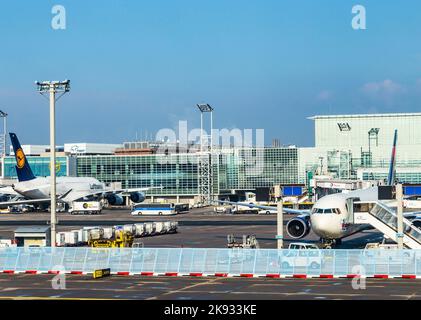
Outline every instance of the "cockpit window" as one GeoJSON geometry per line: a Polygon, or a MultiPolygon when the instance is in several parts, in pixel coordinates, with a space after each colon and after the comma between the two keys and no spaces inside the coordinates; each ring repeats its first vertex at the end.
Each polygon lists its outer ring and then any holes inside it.
{"type": "Polygon", "coordinates": [[[337,208],[331,208],[325,209],[317,208],[313,208],[312,213],[315,214],[341,214],[340,210],[337,208]]]}
{"type": "Polygon", "coordinates": [[[324,209],[316,208],[314,208],[313,211],[313,213],[318,214],[323,214],[324,213],[324,209]]]}

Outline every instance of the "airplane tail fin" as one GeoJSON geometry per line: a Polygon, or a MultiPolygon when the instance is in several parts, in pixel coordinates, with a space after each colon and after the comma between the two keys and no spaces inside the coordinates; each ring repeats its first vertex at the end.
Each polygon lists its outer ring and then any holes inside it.
{"type": "Polygon", "coordinates": [[[388,176],[387,185],[391,186],[395,184],[396,172],[396,153],[397,135],[397,131],[395,128],[393,144],[392,148],[392,152],[389,170],[388,176]]]}
{"type": "Polygon", "coordinates": [[[9,133],[10,137],[13,147],[15,155],[16,163],[16,169],[19,182],[24,181],[28,181],[34,179],[35,179],[35,177],[30,167],[26,157],[21,146],[16,134],[12,133],[9,133]]]}

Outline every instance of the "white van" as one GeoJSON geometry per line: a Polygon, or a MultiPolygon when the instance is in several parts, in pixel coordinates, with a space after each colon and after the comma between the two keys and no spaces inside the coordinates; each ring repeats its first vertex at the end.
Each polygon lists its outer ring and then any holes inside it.
{"type": "Polygon", "coordinates": [[[314,244],[310,243],[290,243],[288,249],[300,250],[311,249],[316,250],[320,249],[314,244]]]}
{"type": "Polygon", "coordinates": [[[288,250],[284,251],[279,257],[279,264],[282,268],[286,269],[294,267],[299,267],[301,268],[306,267],[312,269],[316,269],[321,267],[322,261],[322,256],[319,248],[315,245],[311,243],[290,243],[288,250]]]}

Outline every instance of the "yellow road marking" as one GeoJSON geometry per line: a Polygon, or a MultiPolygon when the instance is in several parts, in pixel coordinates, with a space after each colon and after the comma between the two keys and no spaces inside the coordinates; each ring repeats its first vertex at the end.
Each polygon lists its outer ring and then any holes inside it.
{"type": "MultiPolygon", "coordinates": [[[[171,294],[178,293],[182,291],[190,289],[198,286],[205,285],[214,284],[212,283],[220,279],[217,278],[212,278],[206,281],[196,283],[189,286],[183,287],[179,289],[174,290],[160,294],[162,295],[166,295],[171,294]]],[[[158,299],[158,296],[154,296],[154,297],[147,298],[146,300],[153,300],[158,299]]]]}
{"type": "Polygon", "coordinates": [[[0,296],[0,300],[129,300],[129,299],[109,298],[82,298],[84,297],[79,298],[49,297],[27,296],[23,297],[15,296],[0,296]]]}

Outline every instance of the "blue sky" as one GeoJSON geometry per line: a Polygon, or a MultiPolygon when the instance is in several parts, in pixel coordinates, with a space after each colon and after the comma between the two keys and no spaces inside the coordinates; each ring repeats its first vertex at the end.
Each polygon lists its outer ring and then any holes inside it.
{"type": "Polygon", "coordinates": [[[199,126],[199,115],[195,108],[196,103],[207,102],[215,107],[215,126],[219,128],[264,128],[267,143],[278,137],[283,144],[313,145],[313,123],[305,118],[317,114],[384,112],[420,112],[421,81],[421,3],[416,1],[278,0],[124,0],[117,1],[80,0],[2,1],[0,8],[0,108],[9,113],[9,128],[17,133],[24,144],[48,143],[48,102],[35,91],[34,80],[72,79],[72,92],[61,99],[57,109],[57,143],[84,141],[93,142],[118,142],[135,139],[135,135],[155,134],[160,128],[174,128],[180,120],[189,120],[189,128],[199,126]],[[352,8],[356,4],[363,4],[367,10],[367,30],[356,31],[351,28],[352,8]],[[55,3],[66,7],[67,30],[52,30],[51,25],[51,8],[55,3]]]}

